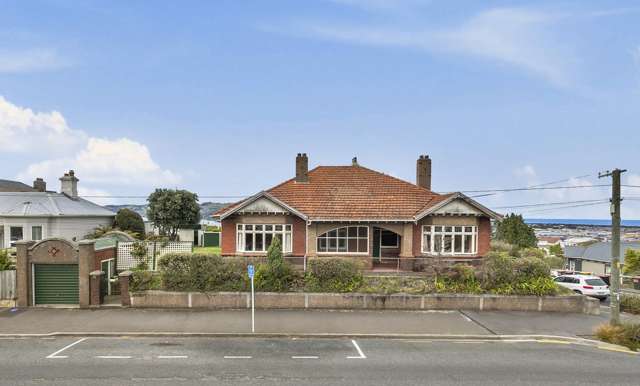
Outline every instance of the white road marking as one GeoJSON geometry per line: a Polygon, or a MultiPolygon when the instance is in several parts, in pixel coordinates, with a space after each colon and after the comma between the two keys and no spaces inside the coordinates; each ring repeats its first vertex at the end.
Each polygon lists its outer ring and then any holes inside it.
{"type": "Polygon", "coordinates": [[[319,359],[319,357],[317,356],[291,356],[292,359],[319,359]]]}
{"type": "Polygon", "coordinates": [[[356,349],[359,355],[360,356],[348,356],[347,359],[365,359],[367,358],[364,354],[359,346],[355,340],[351,340],[351,341],[353,345],[356,349]]]}
{"type": "Polygon", "coordinates": [[[253,357],[251,356],[224,356],[224,359],[250,359],[253,357]]]}
{"type": "Polygon", "coordinates": [[[468,322],[473,322],[469,317],[463,314],[461,314],[464,319],[468,322]]]}
{"type": "Polygon", "coordinates": [[[161,359],[184,359],[189,357],[185,355],[184,355],[161,355],[156,358],[161,359]]]}
{"type": "Polygon", "coordinates": [[[104,359],[130,359],[133,357],[129,356],[95,356],[95,358],[104,359]]]}
{"type": "Polygon", "coordinates": [[[53,353],[46,357],[48,359],[61,359],[68,358],[68,356],[61,356],[57,355],[68,349],[82,342],[87,339],[86,337],[78,340],[72,343],[53,353]]]}

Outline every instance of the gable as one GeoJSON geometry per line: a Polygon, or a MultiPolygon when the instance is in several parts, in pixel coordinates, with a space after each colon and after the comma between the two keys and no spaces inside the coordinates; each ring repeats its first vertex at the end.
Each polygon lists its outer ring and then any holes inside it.
{"type": "Polygon", "coordinates": [[[265,214],[286,214],[290,212],[287,209],[280,205],[265,197],[261,197],[242,208],[236,213],[245,214],[254,214],[258,213],[265,214]]]}
{"type": "Polygon", "coordinates": [[[464,215],[479,216],[484,214],[481,211],[459,198],[453,201],[448,203],[430,214],[437,215],[464,215]]]}

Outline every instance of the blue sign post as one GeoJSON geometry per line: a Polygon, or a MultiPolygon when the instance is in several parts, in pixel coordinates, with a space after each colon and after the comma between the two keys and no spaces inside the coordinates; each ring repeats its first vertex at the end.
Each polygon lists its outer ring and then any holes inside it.
{"type": "Polygon", "coordinates": [[[251,313],[251,323],[252,333],[256,332],[255,331],[255,303],[254,282],[254,266],[252,265],[248,265],[247,268],[248,275],[251,280],[251,308],[252,306],[251,313]]]}

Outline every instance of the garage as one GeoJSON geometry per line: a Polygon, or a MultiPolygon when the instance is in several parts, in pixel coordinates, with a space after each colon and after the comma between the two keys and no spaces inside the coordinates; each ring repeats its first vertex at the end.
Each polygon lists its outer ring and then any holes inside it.
{"type": "Polygon", "coordinates": [[[79,304],[79,273],[77,264],[33,264],[34,302],[35,305],[55,304],[79,304]]]}

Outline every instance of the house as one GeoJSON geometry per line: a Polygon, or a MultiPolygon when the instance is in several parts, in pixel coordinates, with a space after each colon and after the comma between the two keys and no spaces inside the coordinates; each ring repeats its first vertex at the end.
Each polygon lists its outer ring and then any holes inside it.
{"type": "Polygon", "coordinates": [[[79,181],[72,169],[61,178],[61,193],[46,191],[46,182],[39,178],[34,181],[33,187],[17,182],[2,180],[3,191],[0,195],[0,248],[10,248],[17,240],[36,241],[52,237],[64,238],[73,241],[81,240],[84,236],[100,226],[110,226],[113,222],[115,213],[78,196],[77,186],[79,181]]]}
{"type": "Polygon", "coordinates": [[[308,158],[306,154],[297,154],[294,177],[244,200],[228,205],[214,213],[214,219],[221,222],[222,232],[221,254],[228,256],[247,256],[264,255],[274,237],[281,238],[285,256],[315,257],[328,256],[352,257],[364,261],[368,267],[383,263],[386,258],[400,259],[405,270],[412,268],[416,258],[446,257],[455,261],[472,261],[484,256],[490,249],[491,220],[499,220],[501,216],[461,193],[437,194],[431,190],[431,159],[427,156],[420,156],[416,165],[416,184],[411,183],[359,165],[355,157],[349,166],[320,166],[308,171],[308,158]]]}
{"type": "MultiPolygon", "coordinates": [[[[590,272],[596,275],[606,276],[610,274],[611,262],[611,242],[597,242],[584,246],[567,246],[564,251],[566,259],[567,258],[570,270],[577,271],[590,272]]],[[[624,264],[624,255],[628,249],[636,249],[640,250],[640,242],[622,242],[620,245],[620,262],[622,267],[624,264]]]]}

